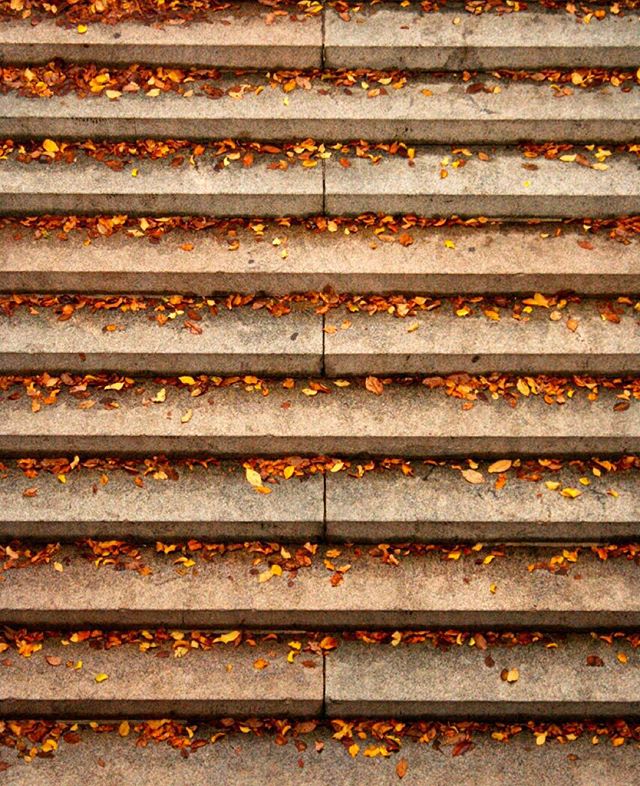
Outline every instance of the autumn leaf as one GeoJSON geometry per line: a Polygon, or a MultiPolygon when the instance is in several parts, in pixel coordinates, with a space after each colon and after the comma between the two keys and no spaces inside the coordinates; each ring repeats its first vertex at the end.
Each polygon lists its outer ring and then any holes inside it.
{"type": "Polygon", "coordinates": [[[384,390],[384,386],[382,382],[377,377],[373,376],[368,376],[365,381],[365,386],[367,390],[377,395],[381,395],[384,390]]]}
{"type": "Polygon", "coordinates": [[[512,465],[512,460],[504,459],[493,462],[488,468],[488,473],[501,473],[505,472],[510,469],[512,465]]]}
{"type": "Polygon", "coordinates": [[[261,658],[260,658],[255,661],[253,665],[256,670],[262,670],[266,668],[269,664],[265,659],[261,658]]]}
{"type": "Polygon", "coordinates": [[[407,773],[408,769],[408,763],[407,759],[403,758],[397,762],[396,767],[396,773],[399,779],[404,778],[407,773]]]}
{"type": "Polygon", "coordinates": [[[484,482],[484,477],[479,471],[472,469],[466,469],[461,471],[462,477],[468,482],[472,484],[480,484],[484,482]]]}

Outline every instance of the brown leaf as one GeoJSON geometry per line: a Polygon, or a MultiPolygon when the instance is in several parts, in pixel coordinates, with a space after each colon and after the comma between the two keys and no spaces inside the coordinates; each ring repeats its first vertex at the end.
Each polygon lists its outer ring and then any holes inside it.
{"type": "Polygon", "coordinates": [[[403,758],[397,762],[396,767],[396,773],[399,779],[404,778],[407,773],[408,769],[408,763],[407,759],[403,758]]]}
{"type": "Polygon", "coordinates": [[[365,381],[365,385],[366,389],[373,393],[377,395],[381,395],[384,390],[384,386],[382,382],[375,376],[368,376],[365,381]]]}
{"type": "Polygon", "coordinates": [[[589,655],[586,660],[587,665],[591,667],[602,667],[605,665],[603,659],[596,655],[589,655]]]}
{"type": "Polygon", "coordinates": [[[54,667],[60,666],[62,661],[60,657],[54,656],[46,656],[46,660],[48,664],[54,667]]]}

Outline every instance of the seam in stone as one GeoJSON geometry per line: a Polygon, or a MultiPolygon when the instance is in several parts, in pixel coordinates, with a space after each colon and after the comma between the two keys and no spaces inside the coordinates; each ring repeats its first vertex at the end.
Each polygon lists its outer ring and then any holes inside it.
{"type": "Polygon", "coordinates": [[[326,159],[321,159],[322,171],[322,215],[327,216],[326,203],[326,159]]]}
{"type": "Polygon", "coordinates": [[[326,5],[323,4],[321,12],[321,47],[320,51],[321,59],[321,68],[324,69],[325,67],[325,53],[326,31],[326,5]]]}

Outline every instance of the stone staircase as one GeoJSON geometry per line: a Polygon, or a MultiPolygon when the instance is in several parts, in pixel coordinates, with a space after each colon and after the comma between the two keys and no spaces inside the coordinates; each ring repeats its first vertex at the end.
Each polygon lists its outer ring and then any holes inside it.
{"type": "Polygon", "coordinates": [[[640,146],[640,16],[633,3],[587,7],[446,6],[246,3],[192,15],[194,7],[78,3],[55,10],[34,0],[1,6],[0,37],[0,645],[0,774],[8,786],[128,784],[426,784],[624,784],[639,781],[640,623],[640,332],[640,146]]]}

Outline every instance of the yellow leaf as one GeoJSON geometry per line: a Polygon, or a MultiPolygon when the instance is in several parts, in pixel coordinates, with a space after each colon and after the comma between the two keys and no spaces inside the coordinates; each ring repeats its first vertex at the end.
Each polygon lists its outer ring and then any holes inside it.
{"type": "Polygon", "coordinates": [[[196,380],[193,377],[189,376],[180,376],[179,379],[180,382],[187,385],[192,385],[196,384],[196,380]]]}
{"type": "Polygon", "coordinates": [[[192,417],[193,413],[192,409],[188,409],[181,417],[181,423],[186,423],[190,421],[192,417]]]}
{"type": "Polygon", "coordinates": [[[547,732],[543,732],[543,733],[536,734],[536,745],[541,746],[545,744],[547,736],[547,732]]]}
{"type": "Polygon", "coordinates": [[[118,732],[121,737],[125,737],[129,735],[130,729],[130,724],[125,720],[120,723],[118,728],[118,732]]]}
{"type": "Polygon", "coordinates": [[[519,377],[516,385],[519,392],[524,396],[529,396],[531,392],[529,386],[525,380],[519,377]]]}
{"type": "Polygon", "coordinates": [[[214,639],[214,644],[215,642],[230,643],[236,641],[241,634],[240,631],[231,631],[225,634],[222,634],[214,639]]]}
{"type": "Polygon", "coordinates": [[[621,664],[625,664],[628,662],[628,658],[626,654],[622,652],[618,652],[620,653],[617,653],[617,659],[621,664]]]}
{"type": "Polygon", "coordinates": [[[353,743],[353,744],[349,746],[348,751],[351,756],[355,758],[358,754],[360,747],[357,743],[353,743]]]}
{"type": "Polygon", "coordinates": [[[79,34],[83,34],[87,32],[88,29],[86,25],[82,24],[79,24],[77,27],[77,31],[79,34]]]}
{"type": "Polygon", "coordinates": [[[45,139],[42,144],[45,151],[51,153],[55,153],[59,151],[59,147],[56,142],[50,139],[45,139]]]}
{"type": "Polygon", "coordinates": [[[570,487],[566,487],[561,490],[561,495],[565,497],[571,498],[575,498],[579,497],[582,493],[580,490],[570,487]]]}
{"type": "Polygon", "coordinates": [[[287,479],[291,478],[294,473],[295,469],[295,467],[291,465],[285,467],[283,472],[285,479],[287,479]]]}
{"type": "Polygon", "coordinates": [[[161,388],[156,395],[152,399],[153,402],[158,403],[162,403],[166,401],[166,390],[165,388],[161,388]]]}
{"type": "Polygon", "coordinates": [[[255,661],[254,662],[254,668],[258,670],[262,670],[268,666],[268,661],[265,660],[261,658],[260,658],[255,661]]]}
{"type": "Polygon", "coordinates": [[[507,459],[502,459],[504,460],[499,460],[491,464],[488,469],[488,473],[500,473],[505,472],[510,469],[512,465],[512,461],[507,459]]]}
{"type": "Polygon", "coordinates": [[[273,573],[270,569],[265,571],[264,571],[259,574],[258,579],[259,583],[263,583],[268,581],[273,577],[273,573]]]}
{"type": "Polygon", "coordinates": [[[255,487],[262,486],[262,478],[258,472],[251,468],[246,468],[246,479],[251,485],[255,487]]]}
{"type": "Polygon", "coordinates": [[[63,572],[64,570],[62,563],[58,562],[54,562],[53,564],[54,568],[57,572],[63,572]]]}
{"type": "Polygon", "coordinates": [[[97,683],[101,683],[107,680],[108,679],[108,675],[104,673],[100,673],[95,676],[95,680],[97,683]]]}
{"type": "Polygon", "coordinates": [[[556,481],[545,481],[545,486],[550,490],[554,491],[558,489],[560,487],[560,483],[556,481]]]}
{"type": "Polygon", "coordinates": [[[116,382],[108,385],[103,389],[108,390],[121,390],[124,386],[124,382],[120,381],[122,382],[116,382]]]}

